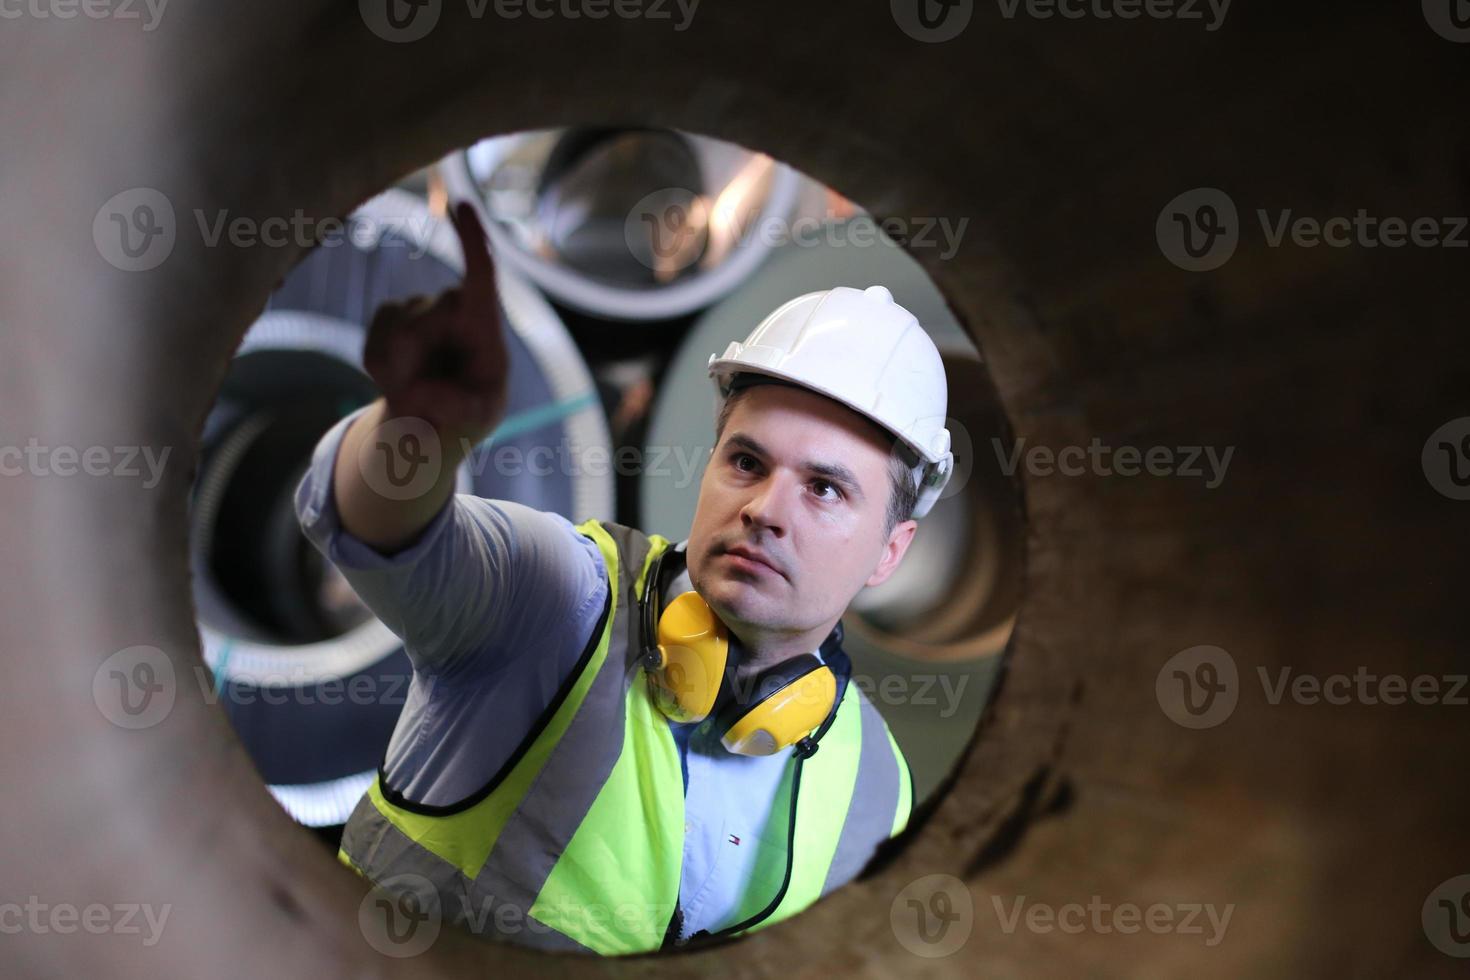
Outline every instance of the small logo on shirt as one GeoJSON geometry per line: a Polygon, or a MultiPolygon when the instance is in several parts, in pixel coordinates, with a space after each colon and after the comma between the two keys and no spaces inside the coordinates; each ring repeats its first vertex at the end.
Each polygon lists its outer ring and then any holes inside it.
{"type": "Polygon", "coordinates": [[[735,835],[731,834],[727,838],[728,842],[736,846],[740,845],[741,841],[739,837],[735,835]]]}

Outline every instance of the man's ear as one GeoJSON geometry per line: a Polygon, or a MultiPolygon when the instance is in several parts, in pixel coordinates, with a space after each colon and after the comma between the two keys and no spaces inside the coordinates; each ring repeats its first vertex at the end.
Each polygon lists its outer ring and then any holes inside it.
{"type": "Polygon", "coordinates": [[[917,520],[909,519],[895,525],[886,542],[883,554],[876,568],[864,585],[871,587],[879,585],[886,581],[896,569],[907,550],[916,530],[917,520]]]}

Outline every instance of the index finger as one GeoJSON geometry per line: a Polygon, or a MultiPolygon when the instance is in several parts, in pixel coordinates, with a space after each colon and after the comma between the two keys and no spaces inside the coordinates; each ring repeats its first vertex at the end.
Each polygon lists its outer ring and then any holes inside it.
{"type": "Polygon", "coordinates": [[[487,238],[474,207],[468,201],[461,201],[455,205],[451,213],[453,223],[459,238],[464,258],[464,291],[472,305],[478,305],[494,295],[493,265],[488,249],[487,238]]]}

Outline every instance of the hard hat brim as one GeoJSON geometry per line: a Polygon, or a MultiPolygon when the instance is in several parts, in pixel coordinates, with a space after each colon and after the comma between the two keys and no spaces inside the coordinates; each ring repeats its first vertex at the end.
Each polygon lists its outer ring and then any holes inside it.
{"type": "Polygon", "coordinates": [[[777,383],[810,391],[823,396],[862,416],[887,433],[910,453],[911,459],[905,461],[911,466],[932,465],[939,462],[939,458],[931,458],[924,448],[917,445],[905,435],[893,429],[889,424],[836,392],[811,382],[780,371],[748,365],[737,361],[720,358],[710,361],[709,372],[721,403],[734,391],[765,383],[777,383]]]}

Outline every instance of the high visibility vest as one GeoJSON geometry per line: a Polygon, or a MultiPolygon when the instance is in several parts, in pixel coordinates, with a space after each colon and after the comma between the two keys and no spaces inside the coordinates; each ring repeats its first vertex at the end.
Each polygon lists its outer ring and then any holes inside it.
{"type": "MultiPolygon", "coordinates": [[[[487,785],[457,805],[433,806],[412,803],[386,787],[381,770],[346,824],[339,859],[385,889],[408,878],[425,886],[443,922],[546,950],[626,954],[660,949],[678,905],[686,817],[680,755],[667,721],[652,701],[640,662],[642,617],[636,614],[652,559],[671,544],[668,539],[609,522],[589,520],[576,529],[599,545],[610,585],[608,604],[577,665],[535,726],[487,785]]],[[[878,711],[850,683],[836,719],[802,769],[792,865],[786,893],[773,913],[751,929],[763,928],[798,912],[854,876],[872,855],[875,844],[901,832],[909,818],[913,788],[907,763],[878,711]]],[[[762,910],[776,897],[773,889],[750,886],[735,923],[762,910]]],[[[783,880],[787,854],[772,847],[757,865],[765,880],[783,880]]],[[[785,828],[794,759],[788,750],[787,768],[772,813],[785,828]]]]}

